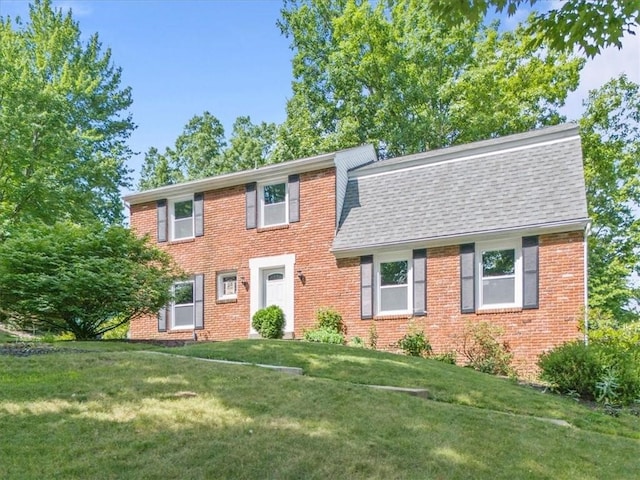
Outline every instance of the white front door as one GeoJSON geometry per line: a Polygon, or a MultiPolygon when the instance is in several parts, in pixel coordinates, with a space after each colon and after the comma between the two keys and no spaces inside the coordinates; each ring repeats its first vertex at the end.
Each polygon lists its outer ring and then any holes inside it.
{"type": "Polygon", "coordinates": [[[279,268],[275,269],[263,270],[263,299],[262,306],[263,308],[271,305],[276,305],[285,310],[285,299],[284,284],[285,272],[284,268],[279,268]]]}
{"type": "MultiPolygon", "coordinates": [[[[257,310],[272,305],[276,305],[283,309],[285,317],[285,325],[284,330],[287,335],[294,332],[294,298],[295,260],[295,254],[286,254],[277,256],[253,258],[249,260],[250,274],[250,317],[249,321],[251,325],[251,319],[257,310]]],[[[257,334],[254,329],[250,326],[250,334],[257,334]]]]}

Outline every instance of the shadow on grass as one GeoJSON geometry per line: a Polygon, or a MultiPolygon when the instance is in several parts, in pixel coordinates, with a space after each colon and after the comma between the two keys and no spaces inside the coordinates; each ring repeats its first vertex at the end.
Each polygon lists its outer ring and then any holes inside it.
{"type": "Polygon", "coordinates": [[[635,472],[638,441],[611,437],[545,424],[536,420],[440,403],[320,378],[293,377],[257,368],[196,362],[189,359],[151,356],[128,352],[75,355],[56,354],[29,358],[0,358],[0,456],[0,478],[442,478],[624,478],[635,472]],[[600,459],[616,459],[608,464],[600,459]]]}

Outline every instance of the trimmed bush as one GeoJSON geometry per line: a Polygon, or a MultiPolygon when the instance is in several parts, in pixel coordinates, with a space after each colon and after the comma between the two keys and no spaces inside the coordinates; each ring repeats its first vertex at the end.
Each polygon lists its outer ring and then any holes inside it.
{"type": "Polygon", "coordinates": [[[406,355],[418,357],[422,357],[431,353],[432,349],[430,344],[423,331],[419,331],[415,332],[409,332],[402,337],[396,344],[403,350],[406,355]]]}
{"type": "Polygon", "coordinates": [[[271,305],[257,311],[252,318],[252,326],[263,338],[276,339],[281,339],[283,336],[283,331],[285,323],[284,313],[281,308],[275,305],[271,305]]]}

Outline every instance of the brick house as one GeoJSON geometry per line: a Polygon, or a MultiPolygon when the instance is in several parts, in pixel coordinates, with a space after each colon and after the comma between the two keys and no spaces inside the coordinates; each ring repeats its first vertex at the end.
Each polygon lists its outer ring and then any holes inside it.
{"type": "Polygon", "coordinates": [[[131,339],[184,339],[223,340],[252,337],[250,319],[256,310],[270,304],[280,305],[286,314],[286,338],[298,338],[315,323],[315,310],[330,306],[342,314],[349,338],[358,336],[367,341],[374,326],[380,348],[390,347],[412,326],[424,330],[436,353],[455,350],[466,323],[485,321],[501,326],[520,372],[533,371],[538,354],[577,336],[586,300],[586,234],[588,223],[580,139],[576,125],[568,124],[379,162],[371,145],[150,190],[125,196],[130,208],[132,228],[140,235],[149,234],[193,277],[174,285],[175,302],[155,317],[131,321],[131,339]]]}

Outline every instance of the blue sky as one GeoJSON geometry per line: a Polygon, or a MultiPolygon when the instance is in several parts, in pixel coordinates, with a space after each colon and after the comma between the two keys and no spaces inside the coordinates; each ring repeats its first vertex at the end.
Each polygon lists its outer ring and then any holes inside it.
{"type": "MultiPolygon", "coordinates": [[[[85,36],[97,32],[104,47],[111,47],[113,62],[123,70],[123,85],[132,87],[134,101],[131,111],[138,127],[131,137],[130,146],[140,154],[131,162],[136,184],[144,152],[153,146],[162,150],[173,143],[191,117],[208,110],[224,124],[226,134],[230,134],[233,122],[238,116],[249,115],[255,124],[263,121],[280,123],[284,120],[286,99],[291,95],[291,60],[293,53],[289,47],[289,40],[282,35],[276,24],[282,4],[280,0],[55,0],[52,5],[67,11],[70,7],[85,36]]],[[[582,100],[590,89],[596,88],[615,75],[625,71],[635,82],[640,83],[640,33],[635,37],[625,37],[623,50],[609,49],[586,65],[579,89],[571,95],[563,112],[570,120],[580,116],[582,100]]],[[[0,17],[28,16],[28,0],[0,0],[0,17]]],[[[516,19],[507,19],[507,26],[516,19]]],[[[524,11],[517,16],[524,17],[524,11]]]]}

